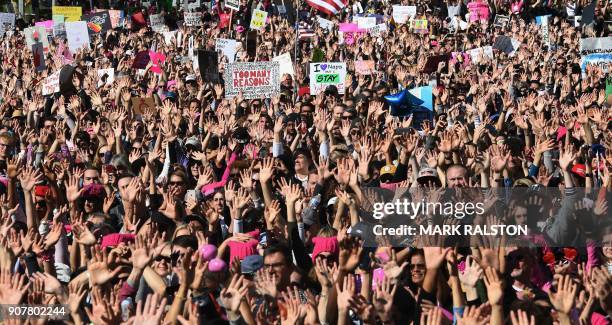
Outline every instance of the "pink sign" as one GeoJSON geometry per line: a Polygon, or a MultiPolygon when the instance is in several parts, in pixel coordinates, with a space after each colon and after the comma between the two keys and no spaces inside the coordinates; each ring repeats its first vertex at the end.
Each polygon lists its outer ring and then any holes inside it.
{"type": "Polygon", "coordinates": [[[481,0],[471,2],[467,4],[470,15],[470,22],[483,21],[488,21],[490,13],[488,3],[481,0]]]}
{"type": "Polygon", "coordinates": [[[153,72],[157,74],[161,74],[162,72],[161,68],[161,64],[165,62],[166,58],[166,56],[162,53],[155,52],[151,51],[149,51],[149,55],[152,65],[150,69],[153,72]]]}
{"type": "Polygon", "coordinates": [[[51,34],[53,30],[54,23],[53,20],[46,20],[48,21],[37,22],[36,21],[35,26],[40,26],[44,27],[47,32],[51,34]]]}
{"type": "Polygon", "coordinates": [[[347,32],[362,33],[366,33],[367,31],[367,29],[360,29],[356,23],[340,23],[339,26],[339,31],[347,33],[347,32]]]}

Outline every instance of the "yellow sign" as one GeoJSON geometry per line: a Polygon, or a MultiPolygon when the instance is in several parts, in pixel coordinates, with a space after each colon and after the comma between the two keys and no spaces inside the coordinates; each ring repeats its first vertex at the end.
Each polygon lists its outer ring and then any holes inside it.
{"type": "Polygon", "coordinates": [[[53,6],[52,9],[52,14],[55,15],[62,15],[65,17],[65,21],[68,22],[80,21],[81,20],[82,12],[82,8],[80,7],[58,6],[53,6]]]}
{"type": "Polygon", "coordinates": [[[268,13],[264,11],[256,9],[253,12],[252,18],[250,24],[250,29],[256,30],[260,30],[265,26],[268,13]]]}
{"type": "Polygon", "coordinates": [[[428,27],[428,20],[424,19],[417,19],[411,21],[411,26],[413,30],[414,31],[412,32],[425,34],[429,32],[428,27]]]}

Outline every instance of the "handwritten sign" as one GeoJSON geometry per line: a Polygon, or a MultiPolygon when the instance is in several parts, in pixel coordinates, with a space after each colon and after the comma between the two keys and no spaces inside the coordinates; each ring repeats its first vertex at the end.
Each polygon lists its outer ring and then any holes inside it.
{"type": "Polygon", "coordinates": [[[219,38],[217,39],[216,40],[215,49],[218,53],[219,52],[227,57],[229,63],[233,63],[235,61],[235,57],[237,50],[237,41],[233,39],[223,39],[219,38]]]}
{"type": "Polygon", "coordinates": [[[372,60],[360,60],[354,62],[355,68],[356,73],[362,75],[371,75],[374,71],[375,73],[375,62],[372,60]]]}
{"type": "Polygon", "coordinates": [[[250,29],[255,30],[262,30],[265,26],[268,13],[264,11],[257,9],[256,8],[253,12],[251,19],[250,25],[250,29]]]}
{"type": "Polygon", "coordinates": [[[387,27],[386,24],[382,23],[383,24],[378,24],[368,29],[368,32],[371,36],[376,37],[381,36],[383,32],[387,31],[387,27]]]}
{"type": "Polygon", "coordinates": [[[81,7],[59,6],[53,6],[52,9],[52,14],[55,15],[60,15],[64,16],[66,22],[72,22],[79,21],[82,15],[82,9],[81,7]]]}
{"type": "Polygon", "coordinates": [[[65,25],[67,38],[68,42],[68,46],[71,52],[75,53],[79,49],[85,47],[89,48],[90,42],[88,31],[87,23],[83,21],[77,21],[75,22],[66,22],[65,25]]]}
{"type": "Polygon", "coordinates": [[[273,61],[279,62],[280,75],[283,76],[284,74],[288,74],[292,76],[295,76],[291,55],[289,53],[285,53],[280,55],[273,58],[273,61]]]}
{"type": "Polygon", "coordinates": [[[376,24],[376,17],[357,17],[357,23],[359,28],[362,29],[369,29],[375,26],[376,24]]]}
{"type": "Polygon", "coordinates": [[[393,19],[396,23],[401,24],[405,24],[408,19],[413,18],[416,16],[417,11],[417,7],[415,6],[407,6],[393,5],[392,10],[393,8],[392,15],[393,19]]]}
{"type": "Polygon", "coordinates": [[[58,71],[54,73],[45,78],[42,88],[42,95],[48,95],[59,92],[60,91],[59,86],[59,81],[60,71],[58,71]]]}
{"type": "Polygon", "coordinates": [[[480,63],[481,59],[481,58],[485,58],[487,57],[492,60],[494,58],[493,55],[493,50],[492,46],[484,46],[486,47],[482,47],[476,48],[468,51],[466,52],[470,55],[471,61],[471,62],[476,64],[480,63]]]}
{"type": "Polygon", "coordinates": [[[163,19],[162,15],[159,14],[149,15],[151,29],[155,32],[159,33],[163,33],[163,32],[168,30],[168,29],[165,25],[164,19],[163,19]]]}
{"type": "Polygon", "coordinates": [[[326,62],[322,63],[310,63],[310,92],[312,95],[316,95],[324,91],[330,85],[336,86],[339,94],[344,94],[344,84],[346,77],[346,64],[341,62],[326,62]]]}
{"type": "Polygon", "coordinates": [[[185,12],[184,15],[184,20],[185,26],[202,26],[202,13],[200,12],[185,12]]]}
{"type": "Polygon", "coordinates": [[[225,89],[226,98],[233,98],[241,91],[245,99],[266,98],[276,95],[280,93],[280,75],[279,62],[270,61],[266,62],[236,62],[227,65],[224,73],[225,89]]]}

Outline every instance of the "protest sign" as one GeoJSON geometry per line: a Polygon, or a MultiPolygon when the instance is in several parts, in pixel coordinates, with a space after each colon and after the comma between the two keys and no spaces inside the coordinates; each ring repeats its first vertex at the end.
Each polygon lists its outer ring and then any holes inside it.
{"type": "Polygon", "coordinates": [[[549,16],[542,16],[541,21],[541,32],[543,44],[550,46],[549,24],[549,16]]]}
{"type": "Polygon", "coordinates": [[[354,23],[340,23],[339,26],[340,35],[343,39],[343,43],[350,45],[354,44],[357,39],[367,32],[367,29],[363,29],[359,28],[358,24],[354,23]]]}
{"type": "Polygon", "coordinates": [[[166,45],[171,45],[172,43],[172,39],[176,40],[177,34],[179,32],[175,31],[167,31],[162,33],[164,37],[164,41],[166,45]]]}
{"type": "Polygon", "coordinates": [[[238,11],[240,8],[240,0],[225,0],[225,7],[230,8],[230,9],[238,11]]]}
{"type": "Polygon", "coordinates": [[[114,10],[96,9],[96,12],[108,11],[110,19],[112,28],[116,28],[122,26],[124,18],[124,14],[123,10],[114,10]]]}
{"type": "Polygon", "coordinates": [[[496,38],[492,48],[503,52],[507,54],[511,54],[515,52],[520,44],[521,43],[509,37],[504,35],[501,35],[496,38]]]}
{"type": "Polygon", "coordinates": [[[599,38],[586,38],[580,39],[580,54],[585,55],[596,53],[612,53],[612,37],[601,37],[599,38]]]}
{"type": "Polygon", "coordinates": [[[65,22],[74,22],[79,21],[82,15],[82,9],[81,7],[59,6],[53,6],[52,9],[52,14],[55,15],[60,15],[64,16],[65,20],[65,22]]]}
{"type": "Polygon", "coordinates": [[[132,66],[132,68],[137,69],[145,69],[150,60],[150,58],[149,51],[141,51],[136,54],[132,66]]]}
{"type": "Polygon", "coordinates": [[[418,19],[416,20],[411,20],[410,26],[413,32],[416,33],[421,34],[425,34],[429,33],[428,24],[428,20],[424,19],[418,19]]]}
{"type": "Polygon", "coordinates": [[[104,85],[112,85],[115,79],[114,68],[110,68],[106,69],[98,69],[97,71],[98,79],[99,77],[98,83],[98,87],[100,87],[104,85]]]}
{"type": "Polygon", "coordinates": [[[395,23],[402,24],[406,23],[407,20],[415,17],[417,12],[417,7],[415,6],[407,6],[393,5],[393,9],[392,16],[395,23]]]}
{"type": "Polygon", "coordinates": [[[310,63],[310,95],[316,95],[324,91],[330,85],[336,86],[339,94],[344,94],[345,90],[344,85],[346,77],[346,64],[342,62],[327,62],[323,63],[310,63]]]}
{"type": "Polygon", "coordinates": [[[483,22],[488,21],[490,13],[489,6],[487,2],[473,1],[467,4],[468,9],[469,13],[469,22],[483,22]]]}
{"type": "Polygon", "coordinates": [[[37,72],[44,71],[46,68],[45,59],[43,45],[41,42],[35,42],[32,47],[33,63],[35,68],[37,72]]]}
{"type": "Polygon", "coordinates": [[[431,73],[437,71],[441,62],[445,62],[449,61],[451,55],[447,54],[442,54],[440,55],[432,55],[428,57],[426,62],[422,70],[423,73],[431,73]]]}
{"type": "Polygon", "coordinates": [[[1,14],[0,12],[0,28],[3,30],[11,30],[14,28],[15,24],[15,14],[13,13],[6,13],[2,12],[1,14]]]}
{"type": "Polygon", "coordinates": [[[376,24],[376,17],[357,17],[357,23],[359,28],[362,29],[369,29],[375,26],[376,24]]]}
{"type": "Polygon", "coordinates": [[[257,46],[257,31],[250,31],[247,33],[246,42],[246,47],[247,55],[254,58],[256,56],[257,46]]]}
{"type": "Polygon", "coordinates": [[[480,63],[481,58],[484,58],[488,57],[489,59],[493,59],[493,50],[492,46],[484,46],[486,47],[481,47],[466,51],[470,56],[472,63],[476,64],[480,63]]]}
{"type": "Polygon", "coordinates": [[[250,29],[255,30],[262,30],[265,26],[268,13],[264,11],[257,9],[256,8],[253,12],[250,23],[250,29]]]}
{"type": "Polygon", "coordinates": [[[292,76],[295,76],[295,72],[293,66],[291,55],[289,53],[285,53],[280,55],[273,58],[273,61],[279,62],[279,72],[281,76],[281,78],[284,74],[288,74],[292,76]]]}
{"type": "Polygon", "coordinates": [[[225,87],[225,94],[226,98],[234,98],[239,92],[243,93],[245,99],[266,98],[280,94],[280,83],[279,62],[270,61],[266,62],[239,62],[227,64],[224,75],[225,87]]]}
{"type": "Polygon", "coordinates": [[[201,77],[204,82],[219,83],[220,81],[219,75],[218,60],[218,53],[215,51],[209,51],[199,50],[198,53],[198,65],[201,77]]]}
{"type": "Polygon", "coordinates": [[[545,15],[541,16],[538,16],[535,18],[537,26],[538,25],[543,25],[544,23],[548,24],[549,18],[550,17],[552,17],[552,15],[545,15]]]}
{"type": "Polygon", "coordinates": [[[156,108],[155,99],[152,97],[132,97],[131,100],[131,106],[134,113],[134,114],[138,115],[142,115],[149,109],[154,109],[156,108]]]}
{"type": "Polygon", "coordinates": [[[185,12],[184,15],[184,22],[185,26],[202,26],[202,13],[200,12],[185,12]]]}
{"type": "Polygon", "coordinates": [[[606,99],[608,99],[611,94],[612,96],[612,76],[608,76],[606,79],[606,87],[605,91],[606,95],[606,99]]]}
{"type": "Polygon", "coordinates": [[[99,12],[89,14],[82,16],[82,20],[87,23],[88,30],[90,35],[101,34],[105,34],[108,30],[112,29],[112,25],[110,20],[110,16],[107,10],[99,12]]]}
{"type": "Polygon", "coordinates": [[[48,39],[45,27],[41,26],[30,27],[25,29],[24,32],[26,41],[26,45],[30,48],[37,42],[42,42],[43,47],[46,52],[49,47],[48,39]]]}
{"type": "Polygon", "coordinates": [[[54,24],[53,29],[53,36],[56,37],[65,37],[66,33],[65,31],[65,27],[64,16],[60,15],[54,15],[52,21],[53,19],[54,24]]]}
{"type": "Polygon", "coordinates": [[[371,36],[376,37],[380,36],[383,32],[387,31],[387,27],[386,24],[382,23],[383,24],[378,24],[368,29],[368,32],[371,36]]]}
{"type": "Polygon", "coordinates": [[[166,56],[162,53],[151,51],[149,51],[149,57],[151,61],[152,65],[151,65],[150,69],[153,73],[160,74],[162,73],[161,65],[166,62],[166,56]]]}
{"type": "Polygon", "coordinates": [[[75,53],[79,49],[84,47],[89,48],[90,42],[88,31],[87,23],[83,21],[77,21],[75,22],[66,22],[65,25],[67,38],[68,42],[68,46],[71,52],[75,53]]]}
{"type": "Polygon", "coordinates": [[[60,71],[58,71],[54,73],[45,78],[42,88],[42,95],[49,95],[60,91],[59,85],[59,81],[60,71]]]}
{"type": "Polygon", "coordinates": [[[47,20],[45,21],[37,22],[36,21],[35,26],[40,26],[44,27],[48,35],[51,34],[52,34],[53,30],[54,22],[53,20],[47,20]]]}
{"type": "Polygon", "coordinates": [[[167,27],[165,26],[164,19],[160,14],[149,15],[151,29],[155,32],[160,33],[162,33],[167,30],[167,27]]]}
{"type": "Polygon", "coordinates": [[[494,22],[494,26],[502,27],[506,27],[508,24],[510,20],[510,17],[508,16],[500,15],[496,15],[495,18],[494,22]]]}
{"type": "Polygon", "coordinates": [[[326,19],[319,16],[317,16],[317,20],[319,25],[322,29],[326,29],[326,30],[330,31],[332,30],[334,25],[332,21],[326,19]]]}
{"type": "Polygon", "coordinates": [[[216,38],[215,51],[220,52],[228,58],[228,63],[233,63],[235,59],[235,57],[237,50],[237,41],[233,39],[222,39],[218,38],[217,40],[216,38]]]}
{"type": "Polygon", "coordinates": [[[609,72],[607,68],[610,63],[612,63],[612,53],[595,53],[586,55],[581,58],[581,68],[583,72],[586,72],[587,65],[592,65],[597,66],[605,72],[609,72]]]}
{"type": "Polygon", "coordinates": [[[183,0],[183,6],[185,11],[195,11],[199,9],[201,5],[201,4],[200,0],[183,0]]]}
{"type": "Polygon", "coordinates": [[[374,71],[375,73],[375,62],[372,60],[359,60],[354,62],[355,68],[356,73],[360,75],[371,75],[374,71]]]}

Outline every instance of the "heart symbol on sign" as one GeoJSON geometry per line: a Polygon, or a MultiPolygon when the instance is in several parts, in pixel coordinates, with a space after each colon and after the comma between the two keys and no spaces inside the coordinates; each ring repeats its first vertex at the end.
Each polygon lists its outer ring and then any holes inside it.
{"type": "Polygon", "coordinates": [[[322,71],[325,71],[327,67],[327,64],[323,64],[320,66],[322,71]]]}

